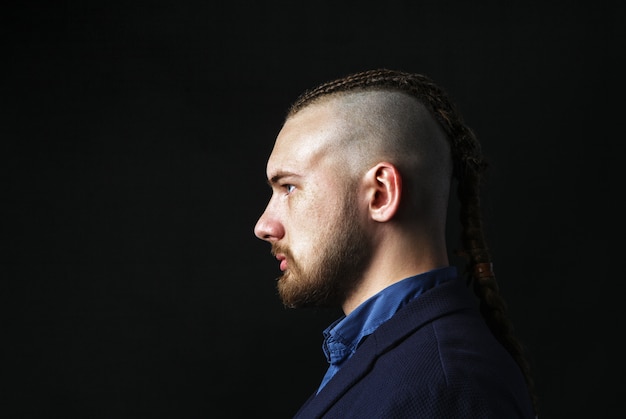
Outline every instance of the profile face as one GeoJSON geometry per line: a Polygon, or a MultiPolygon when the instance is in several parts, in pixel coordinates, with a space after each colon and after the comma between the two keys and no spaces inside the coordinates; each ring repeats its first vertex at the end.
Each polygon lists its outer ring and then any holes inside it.
{"type": "Polygon", "coordinates": [[[368,245],[365,232],[359,220],[357,189],[349,180],[340,152],[334,145],[338,143],[338,136],[343,135],[342,123],[329,103],[308,106],[286,121],[277,138],[267,165],[267,177],[273,192],[269,202],[255,227],[255,235],[271,244],[282,274],[278,279],[277,287],[283,303],[290,307],[340,305],[361,272],[368,255],[368,245]]]}

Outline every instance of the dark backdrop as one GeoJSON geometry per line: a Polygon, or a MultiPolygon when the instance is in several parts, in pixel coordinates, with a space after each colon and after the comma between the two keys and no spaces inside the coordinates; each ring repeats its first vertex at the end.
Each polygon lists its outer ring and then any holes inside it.
{"type": "Polygon", "coordinates": [[[617,337],[623,330],[623,235],[621,143],[624,139],[620,60],[624,50],[623,14],[617,2],[470,2],[390,0],[381,3],[295,2],[232,2],[228,5],[199,1],[113,3],[109,1],[18,2],[3,14],[3,55],[1,147],[3,200],[2,299],[2,418],[127,418],[290,417],[320,381],[326,367],[320,347],[322,331],[339,313],[331,310],[291,311],[281,307],[272,280],[279,272],[266,244],[255,238],[252,230],[270,195],[264,179],[265,162],[289,102],[306,87],[355,71],[380,66],[429,74],[450,93],[483,143],[490,166],[485,193],[485,217],[497,271],[517,332],[530,351],[544,418],[623,416],[623,369],[617,337]]]}

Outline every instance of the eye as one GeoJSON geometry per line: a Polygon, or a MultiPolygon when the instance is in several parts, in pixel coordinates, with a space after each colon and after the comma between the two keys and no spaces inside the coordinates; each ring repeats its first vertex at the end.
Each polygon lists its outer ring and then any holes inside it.
{"type": "Polygon", "coordinates": [[[283,187],[286,191],[286,194],[289,194],[295,190],[295,186],[290,184],[284,184],[283,187]]]}

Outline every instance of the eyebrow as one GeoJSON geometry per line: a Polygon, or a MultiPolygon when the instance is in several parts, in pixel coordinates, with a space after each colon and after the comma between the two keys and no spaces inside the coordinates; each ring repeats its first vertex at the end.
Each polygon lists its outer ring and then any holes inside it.
{"type": "Polygon", "coordinates": [[[279,183],[282,178],[294,176],[299,176],[292,172],[288,172],[282,171],[276,174],[270,178],[269,178],[267,182],[270,187],[279,183]]]}

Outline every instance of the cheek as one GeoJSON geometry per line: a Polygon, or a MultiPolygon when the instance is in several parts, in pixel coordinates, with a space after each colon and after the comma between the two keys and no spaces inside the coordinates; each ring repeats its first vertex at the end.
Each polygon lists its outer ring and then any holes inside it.
{"type": "Polygon", "coordinates": [[[336,219],[341,216],[341,205],[321,195],[321,198],[303,200],[293,205],[290,211],[289,223],[289,239],[290,245],[295,252],[299,249],[309,252],[314,251],[315,247],[325,246],[324,238],[328,236],[328,231],[330,227],[336,225],[336,219]]]}
{"type": "Polygon", "coordinates": [[[317,243],[324,234],[328,226],[328,221],[330,214],[324,209],[317,208],[299,212],[295,212],[290,225],[290,239],[292,247],[302,247],[309,248],[317,243]]]}

